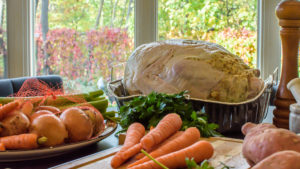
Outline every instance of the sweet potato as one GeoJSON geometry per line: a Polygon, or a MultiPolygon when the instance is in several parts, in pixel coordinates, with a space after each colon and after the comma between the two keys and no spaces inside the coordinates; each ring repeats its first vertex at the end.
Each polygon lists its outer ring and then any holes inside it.
{"type": "Polygon", "coordinates": [[[242,152],[248,163],[252,166],[261,161],[265,158],[277,152],[285,150],[291,150],[295,151],[300,152],[300,137],[294,133],[288,130],[284,129],[280,129],[270,124],[258,124],[258,125],[247,123],[243,126],[242,130],[246,135],[243,143],[242,152]]]}
{"type": "Polygon", "coordinates": [[[245,123],[242,127],[242,132],[245,136],[246,135],[251,131],[251,135],[255,135],[260,133],[264,131],[266,129],[271,128],[275,128],[277,127],[272,124],[266,123],[256,124],[249,122],[247,123],[245,123]]]}
{"type": "Polygon", "coordinates": [[[252,168],[253,169],[300,169],[300,162],[299,164],[300,157],[300,153],[294,151],[286,150],[287,151],[283,151],[277,152],[273,154],[261,161],[252,168]]]}

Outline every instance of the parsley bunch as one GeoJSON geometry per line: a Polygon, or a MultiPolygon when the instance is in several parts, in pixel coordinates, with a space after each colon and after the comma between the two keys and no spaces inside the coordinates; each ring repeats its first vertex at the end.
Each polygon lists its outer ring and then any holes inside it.
{"type": "Polygon", "coordinates": [[[213,169],[215,168],[211,166],[207,160],[205,160],[199,165],[193,160],[195,159],[190,159],[186,158],[186,162],[187,166],[188,169],[213,169]]]}
{"type": "MultiPolygon", "coordinates": [[[[202,161],[200,165],[199,165],[195,162],[193,158],[191,159],[187,158],[185,159],[187,166],[187,168],[190,169],[213,169],[215,168],[211,166],[207,160],[202,161]]],[[[219,163],[223,166],[222,167],[221,169],[232,169],[236,167],[234,167],[228,166],[222,162],[219,163]]]]}
{"type": "Polygon", "coordinates": [[[218,128],[218,125],[213,123],[208,123],[206,114],[199,111],[195,111],[191,103],[187,101],[184,95],[187,91],[184,91],[177,94],[168,95],[168,94],[152,92],[147,96],[139,96],[128,102],[124,106],[120,107],[120,113],[119,115],[121,120],[120,124],[125,131],[133,122],[139,122],[143,124],[147,130],[152,126],[156,126],[161,119],[166,115],[170,113],[177,113],[181,118],[183,122],[182,131],[189,127],[197,127],[201,133],[201,137],[221,136],[218,132],[214,131],[218,128]]]}

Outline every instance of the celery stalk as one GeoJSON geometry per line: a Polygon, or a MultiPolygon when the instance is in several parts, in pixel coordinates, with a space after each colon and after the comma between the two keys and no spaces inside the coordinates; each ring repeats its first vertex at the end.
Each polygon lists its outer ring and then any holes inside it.
{"type": "Polygon", "coordinates": [[[101,112],[105,112],[108,105],[108,100],[96,100],[98,101],[94,101],[82,103],[80,103],[69,104],[67,105],[57,107],[61,110],[64,110],[71,107],[80,106],[89,106],[91,105],[101,112]]]}
{"type": "Polygon", "coordinates": [[[30,100],[34,102],[38,102],[44,101],[44,104],[47,105],[58,106],[66,104],[70,104],[75,103],[74,100],[76,101],[80,101],[83,100],[87,101],[96,100],[93,98],[99,97],[104,94],[102,90],[97,90],[95,91],[94,91],[86,93],[71,94],[63,95],[59,95],[54,97],[52,96],[46,96],[48,97],[42,96],[24,97],[0,97],[0,104],[6,104],[15,100],[18,99],[30,100]]]}

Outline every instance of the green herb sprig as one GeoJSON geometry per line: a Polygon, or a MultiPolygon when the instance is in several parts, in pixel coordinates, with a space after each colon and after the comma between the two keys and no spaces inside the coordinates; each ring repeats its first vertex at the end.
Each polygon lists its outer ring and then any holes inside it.
{"type": "Polygon", "coordinates": [[[130,124],[134,122],[139,122],[143,124],[147,130],[152,126],[156,126],[161,119],[166,115],[170,113],[178,113],[183,121],[182,130],[184,130],[189,127],[197,127],[201,133],[201,137],[222,136],[216,130],[219,126],[216,124],[207,122],[207,115],[200,111],[195,111],[192,105],[192,103],[187,101],[185,97],[186,91],[184,91],[177,94],[173,94],[169,95],[168,94],[160,93],[153,92],[146,96],[139,96],[128,102],[124,106],[120,107],[120,112],[119,116],[121,120],[120,119],[120,124],[124,130],[119,132],[126,131],[130,124]]]}
{"type": "Polygon", "coordinates": [[[213,169],[215,168],[211,166],[207,160],[205,160],[199,165],[195,162],[193,158],[192,159],[186,158],[186,162],[187,166],[188,169],[213,169]]]}

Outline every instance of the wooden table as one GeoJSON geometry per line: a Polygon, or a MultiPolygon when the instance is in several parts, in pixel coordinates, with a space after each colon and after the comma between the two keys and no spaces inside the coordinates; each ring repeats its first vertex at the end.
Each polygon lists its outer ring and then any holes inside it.
{"type": "MultiPolygon", "coordinates": [[[[94,154],[98,152],[110,149],[118,146],[118,138],[113,135],[112,135],[107,138],[103,140],[96,144],[79,149],[70,153],[68,153],[58,156],[44,159],[32,160],[28,161],[14,162],[0,163],[0,169],[6,168],[15,169],[41,169],[54,167],[83,157],[94,154]]],[[[263,122],[266,122],[271,123],[272,121],[273,115],[272,113],[274,108],[272,105],[269,109],[268,114],[266,118],[263,122]]],[[[239,134],[232,134],[227,136],[227,137],[240,138],[243,136],[239,134]]],[[[117,132],[119,129],[118,127],[117,132]]]]}

